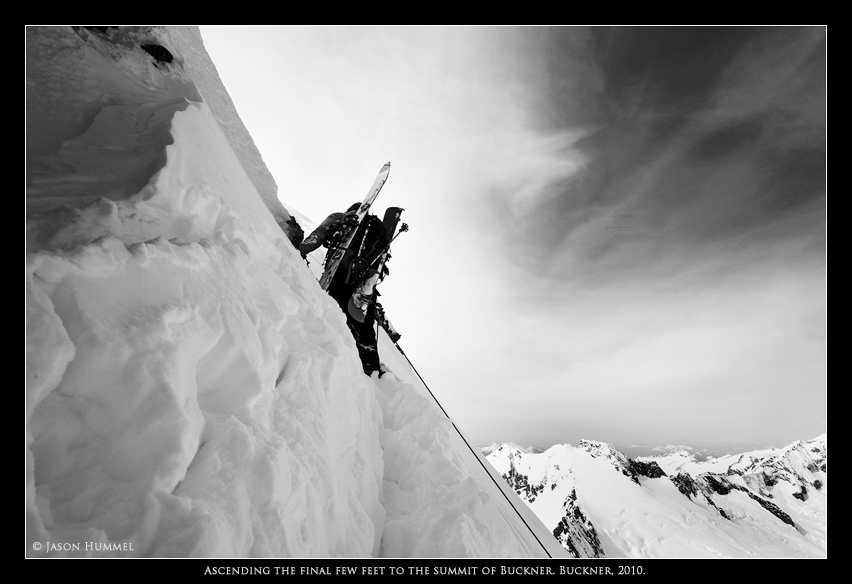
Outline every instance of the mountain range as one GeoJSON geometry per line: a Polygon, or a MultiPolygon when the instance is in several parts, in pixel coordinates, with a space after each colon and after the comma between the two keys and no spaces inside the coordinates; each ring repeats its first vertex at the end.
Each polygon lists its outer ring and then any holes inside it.
{"type": "Polygon", "coordinates": [[[564,443],[547,449],[525,448],[512,444],[494,444],[482,449],[483,454],[572,556],[589,558],[620,557],[634,558],[785,557],[826,557],[827,548],[827,441],[826,433],[811,440],[799,441],[782,448],[772,448],[715,457],[684,447],[663,449],[665,454],[631,458],[607,443],[583,439],[577,447],[564,443]]]}

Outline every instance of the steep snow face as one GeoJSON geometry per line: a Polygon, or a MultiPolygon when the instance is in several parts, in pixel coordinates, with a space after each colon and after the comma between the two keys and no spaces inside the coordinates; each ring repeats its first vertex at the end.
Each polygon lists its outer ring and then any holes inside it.
{"type": "Polygon", "coordinates": [[[364,376],[355,346],[339,307],[321,288],[279,226],[288,213],[275,198],[266,172],[193,28],[131,27],[101,31],[63,27],[27,28],[28,115],[26,301],[26,504],[28,553],[39,556],[302,557],[427,556],[549,557],[565,553],[532,513],[487,470],[384,334],[380,340],[383,359],[393,372],[381,380],[364,376]],[[72,545],[36,552],[34,542],[72,545]]]}
{"type": "Polygon", "coordinates": [[[538,455],[509,446],[490,446],[488,459],[560,540],[567,550],[577,557],[726,557],[824,557],[826,553],[826,476],[825,435],[812,441],[798,442],[782,450],[745,453],[725,460],[711,459],[703,466],[693,460],[685,471],[682,450],[665,456],[632,460],[605,443],[583,440],[578,448],[560,444],[538,455]],[[674,469],[670,476],[662,469],[674,469]]]}
{"type": "Polygon", "coordinates": [[[395,375],[388,374],[376,382],[385,425],[380,436],[385,459],[384,496],[387,517],[381,552],[383,557],[501,557],[516,558],[539,557],[563,557],[565,553],[533,514],[524,513],[524,504],[512,494],[518,509],[503,497],[497,483],[487,472],[487,463],[480,465],[449,418],[437,408],[418,382],[405,383],[395,375]]]}
{"type": "Polygon", "coordinates": [[[124,543],[123,555],[172,556],[364,556],[377,553],[383,527],[381,417],[371,381],[362,375],[342,314],[320,289],[264,204],[206,103],[188,81],[179,53],[173,63],[156,62],[137,46],[142,34],[146,43],[169,44],[154,28],[111,39],[63,28],[28,28],[28,62],[38,75],[29,86],[39,110],[79,114],[77,123],[59,124],[53,137],[48,127],[33,120],[34,144],[28,161],[27,348],[27,534],[32,541],[124,543]],[[43,78],[72,79],[57,91],[41,92],[43,78]]]}

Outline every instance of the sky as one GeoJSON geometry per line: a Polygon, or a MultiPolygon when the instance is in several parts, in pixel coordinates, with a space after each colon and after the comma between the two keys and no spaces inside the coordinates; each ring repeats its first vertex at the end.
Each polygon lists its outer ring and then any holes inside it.
{"type": "Polygon", "coordinates": [[[317,222],[363,198],[381,165],[391,160],[391,175],[375,204],[378,212],[398,205],[411,229],[394,243],[390,277],[379,287],[387,314],[402,337],[400,345],[448,413],[476,443],[507,442],[544,447],[588,438],[617,444],[689,444],[734,441],[761,447],[812,438],[826,431],[826,30],[822,27],[266,27],[200,27],[206,49],[275,180],[281,202],[317,222]]]}

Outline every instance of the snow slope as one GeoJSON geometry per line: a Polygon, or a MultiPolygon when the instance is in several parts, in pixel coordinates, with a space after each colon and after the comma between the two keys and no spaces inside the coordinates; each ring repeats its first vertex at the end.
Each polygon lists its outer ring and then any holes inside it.
{"type": "MultiPolygon", "coordinates": [[[[393,343],[383,329],[378,329],[379,351],[382,362],[392,373],[375,380],[384,421],[380,437],[385,461],[384,491],[387,514],[382,554],[387,557],[569,557],[551,532],[508,486],[480,452],[443,409],[398,346],[393,343]]],[[[325,248],[319,248],[309,256],[310,268],[317,279],[321,274],[325,248]]],[[[311,220],[302,221],[298,212],[288,209],[301,222],[307,234],[317,225],[311,220]]]]}
{"type": "Polygon", "coordinates": [[[207,557],[543,557],[563,553],[556,540],[540,541],[548,532],[509,490],[498,485],[385,336],[380,351],[393,372],[380,380],[365,378],[342,312],[324,292],[278,225],[290,215],[277,200],[274,183],[224,91],[195,28],[124,27],[98,30],[64,27],[27,27],[27,72],[26,371],[26,504],[28,556],[207,557]],[[156,59],[150,47],[167,48],[172,60],[156,59]]]}
{"type": "Polygon", "coordinates": [[[604,443],[583,440],[579,446],[557,445],[540,454],[508,445],[488,447],[488,460],[547,526],[557,530],[565,548],[578,557],[689,558],[735,557],[749,558],[826,557],[827,545],[826,435],[807,442],[798,442],[781,450],[755,452],[685,464],[683,452],[633,460],[604,443]]]}

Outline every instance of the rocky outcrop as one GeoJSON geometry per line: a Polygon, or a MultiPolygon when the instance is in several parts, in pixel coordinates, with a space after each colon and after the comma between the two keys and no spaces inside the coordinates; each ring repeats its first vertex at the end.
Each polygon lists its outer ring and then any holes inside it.
{"type": "Polygon", "coordinates": [[[765,509],[785,523],[793,527],[797,526],[790,516],[776,505],[758,496],[749,490],[743,487],[737,487],[737,489],[746,493],[749,497],[757,502],[765,509]]]}
{"type": "Polygon", "coordinates": [[[723,476],[716,475],[707,473],[709,474],[700,475],[701,481],[711,492],[721,495],[728,495],[735,487],[728,479],[723,476]]]}
{"type": "Polygon", "coordinates": [[[666,474],[659,466],[656,462],[645,462],[629,459],[629,468],[635,476],[644,476],[650,478],[661,478],[667,476],[666,474]]]}
{"type": "Polygon", "coordinates": [[[512,461],[509,471],[501,476],[522,499],[531,503],[535,501],[536,497],[544,490],[544,484],[534,485],[530,484],[526,475],[518,472],[512,461]]]}
{"type": "Polygon", "coordinates": [[[576,490],[572,489],[571,493],[564,503],[563,507],[565,514],[554,529],[553,534],[563,547],[575,558],[604,558],[605,554],[594,526],[588,519],[577,504],[576,490]]]}
{"type": "Polygon", "coordinates": [[[677,475],[669,477],[672,482],[683,495],[691,499],[700,493],[699,489],[691,475],[685,472],[679,472],[677,475]]]}

